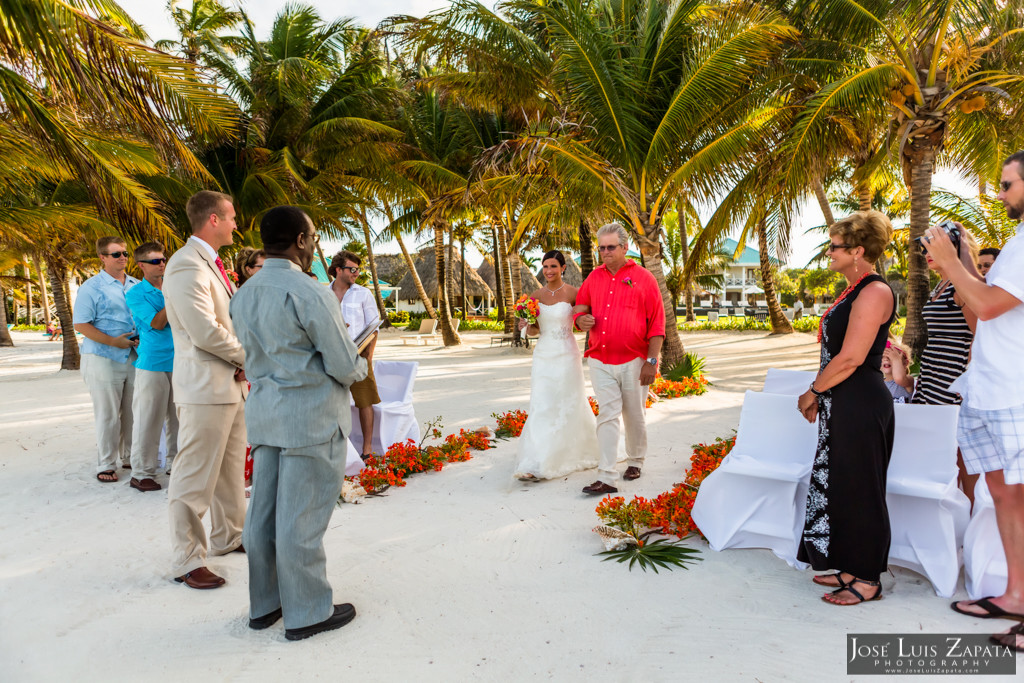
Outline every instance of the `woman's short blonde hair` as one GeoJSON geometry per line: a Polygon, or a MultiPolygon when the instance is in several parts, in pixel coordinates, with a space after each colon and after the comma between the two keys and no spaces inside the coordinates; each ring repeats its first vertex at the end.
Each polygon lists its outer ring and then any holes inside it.
{"type": "Polygon", "coordinates": [[[863,247],[865,260],[873,264],[882,255],[893,236],[893,228],[888,216],[878,211],[870,210],[856,212],[834,223],[829,229],[830,236],[839,236],[844,244],[850,247],[863,247]]]}

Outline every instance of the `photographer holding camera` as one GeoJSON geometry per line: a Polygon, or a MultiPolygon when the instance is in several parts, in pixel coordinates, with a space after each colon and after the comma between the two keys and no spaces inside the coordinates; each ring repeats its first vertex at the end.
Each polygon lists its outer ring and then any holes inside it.
{"type": "MultiPolygon", "coordinates": [[[[1002,595],[977,601],[961,601],[952,604],[954,611],[981,618],[1006,617],[1024,620],[1024,362],[1024,262],[1023,222],[1017,226],[1017,235],[1008,241],[985,281],[980,278],[973,263],[965,264],[944,230],[934,227],[927,230],[922,240],[927,253],[955,287],[958,295],[977,316],[978,322],[970,368],[949,388],[964,397],[958,425],[958,439],[967,470],[973,474],[986,473],[986,482],[991,492],[1007,563],[1007,589],[1002,595]]],[[[998,198],[1002,201],[1009,217],[1018,220],[1024,219],[1024,152],[1016,152],[1004,162],[998,198]]],[[[1024,624],[992,637],[999,642],[1024,651],[1024,624]]]]}

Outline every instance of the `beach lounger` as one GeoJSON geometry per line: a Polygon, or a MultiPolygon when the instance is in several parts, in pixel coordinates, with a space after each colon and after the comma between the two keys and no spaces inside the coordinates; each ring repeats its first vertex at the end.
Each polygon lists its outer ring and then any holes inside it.
{"type": "Polygon", "coordinates": [[[931,582],[937,596],[950,598],[956,590],[960,569],[959,552],[970,517],[970,501],[958,486],[956,427],[959,410],[958,405],[929,405],[895,404],[895,438],[887,475],[886,501],[889,512],[892,539],[889,554],[889,564],[909,569],[926,577],[931,582]]]}
{"type": "Polygon", "coordinates": [[[719,467],[710,474],[700,486],[692,512],[693,521],[707,538],[712,549],[718,551],[730,548],[766,548],[795,568],[805,569],[807,565],[796,559],[797,545],[803,529],[808,485],[817,442],[817,424],[808,423],[795,409],[794,396],[746,391],[735,446],[719,467]]]}
{"type": "Polygon", "coordinates": [[[427,341],[436,341],[437,337],[436,329],[439,321],[428,317],[423,319],[417,333],[410,335],[404,335],[402,338],[404,346],[410,343],[417,345],[421,344],[425,345],[427,341]]]}
{"type": "Polygon", "coordinates": [[[1006,590],[1008,572],[1005,553],[997,525],[993,501],[984,476],[980,476],[974,488],[975,499],[973,513],[964,536],[963,557],[966,591],[971,600],[976,600],[985,597],[1004,594],[1006,590]]]}

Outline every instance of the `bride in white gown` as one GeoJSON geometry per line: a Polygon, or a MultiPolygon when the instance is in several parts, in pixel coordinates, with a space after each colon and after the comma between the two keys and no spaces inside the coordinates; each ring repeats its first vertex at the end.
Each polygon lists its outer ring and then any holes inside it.
{"type": "Polygon", "coordinates": [[[542,264],[546,284],[531,295],[540,302],[537,326],[527,326],[525,319],[519,322],[527,334],[540,334],[534,348],[531,375],[531,396],[528,413],[518,444],[518,459],[514,477],[525,480],[551,479],[579,470],[597,467],[599,454],[596,433],[596,421],[585,394],[581,355],[572,328],[576,289],[562,282],[565,260],[561,252],[552,251],[545,254],[542,264]]]}

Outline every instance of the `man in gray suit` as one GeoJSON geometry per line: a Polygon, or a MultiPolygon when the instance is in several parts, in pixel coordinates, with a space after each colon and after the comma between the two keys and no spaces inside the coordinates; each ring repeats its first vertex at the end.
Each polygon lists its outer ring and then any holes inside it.
{"type": "Polygon", "coordinates": [[[332,589],[327,579],[323,537],[342,486],[347,450],[346,436],[351,430],[349,385],[367,376],[367,365],[348,336],[336,299],[329,290],[307,276],[318,237],[310,218],[297,207],[281,206],[266,212],[260,227],[267,258],[262,268],[232,299],[229,311],[246,356],[246,372],[251,385],[245,416],[254,461],[253,488],[242,539],[248,555],[250,583],[250,629],[266,629],[283,616],[287,640],[298,640],[343,626],[356,616],[352,604],[333,605],[332,589]]]}

